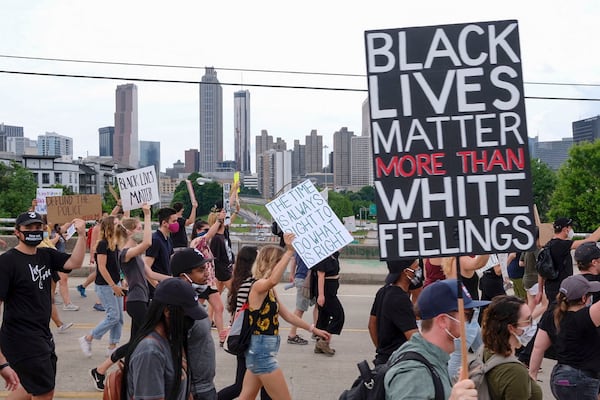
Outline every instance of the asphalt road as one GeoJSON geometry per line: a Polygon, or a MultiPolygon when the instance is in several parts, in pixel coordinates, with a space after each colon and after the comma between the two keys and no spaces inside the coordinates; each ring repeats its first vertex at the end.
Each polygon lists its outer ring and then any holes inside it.
{"type": "MultiPolygon", "coordinates": [[[[358,374],[356,363],[364,359],[372,360],[375,352],[366,328],[373,297],[379,286],[373,285],[346,285],[342,283],[339,294],[345,309],[346,319],[344,330],[340,336],[333,339],[331,346],[337,350],[335,356],[329,357],[314,353],[314,341],[304,346],[287,344],[285,340],[290,326],[282,320],[282,342],[278,358],[294,400],[337,399],[342,391],[349,387],[358,374]]],[[[80,311],[64,311],[59,307],[61,317],[64,322],[74,322],[74,326],[64,333],[55,335],[58,358],[58,370],[55,399],[100,399],[102,394],[96,391],[88,371],[105,359],[104,354],[107,343],[107,335],[100,341],[93,343],[93,355],[90,359],[83,355],[79,347],[78,338],[90,331],[103,317],[103,313],[91,310],[94,303],[93,284],[88,290],[88,298],[81,298],[75,289],[76,285],[82,282],[84,278],[69,278],[71,301],[80,307],[80,311]]],[[[216,343],[217,367],[215,383],[217,390],[234,382],[235,357],[228,354],[218,347],[217,331],[213,329],[213,337],[216,343]]],[[[544,392],[544,398],[552,398],[548,385],[549,376],[553,365],[551,360],[544,360],[543,372],[539,375],[544,392]]],[[[294,309],[295,289],[284,291],[282,283],[277,289],[286,307],[294,309]]],[[[127,315],[122,342],[128,339],[129,318],[127,315]]],[[[299,330],[300,334],[306,338],[310,336],[307,332],[299,330]]],[[[0,398],[5,398],[8,393],[0,391],[0,398]]],[[[52,323],[52,330],[57,331],[52,323]]]]}

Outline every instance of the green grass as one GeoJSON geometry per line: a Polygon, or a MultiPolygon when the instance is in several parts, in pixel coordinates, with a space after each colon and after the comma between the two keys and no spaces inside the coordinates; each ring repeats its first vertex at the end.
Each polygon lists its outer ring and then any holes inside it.
{"type": "Polygon", "coordinates": [[[258,215],[262,217],[264,219],[270,222],[272,218],[270,214],[264,205],[248,204],[244,204],[243,208],[251,211],[254,213],[258,212],[258,215]]]}

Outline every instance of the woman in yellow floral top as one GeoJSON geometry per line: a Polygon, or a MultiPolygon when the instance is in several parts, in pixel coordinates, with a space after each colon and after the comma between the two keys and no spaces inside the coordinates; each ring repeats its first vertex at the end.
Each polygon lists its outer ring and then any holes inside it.
{"type": "Polygon", "coordinates": [[[247,368],[240,397],[241,400],[254,400],[263,385],[271,398],[276,399],[286,400],[291,398],[283,373],[275,357],[279,349],[280,342],[279,329],[279,315],[289,323],[329,340],[330,334],[314,327],[295,315],[282,304],[278,302],[275,286],[279,283],[288,263],[294,256],[294,250],[292,244],[295,237],[292,233],[285,233],[284,240],[286,247],[285,252],[280,246],[268,245],[261,248],[253,267],[253,275],[256,280],[251,289],[248,299],[251,325],[255,322],[249,348],[245,355],[247,368]]]}

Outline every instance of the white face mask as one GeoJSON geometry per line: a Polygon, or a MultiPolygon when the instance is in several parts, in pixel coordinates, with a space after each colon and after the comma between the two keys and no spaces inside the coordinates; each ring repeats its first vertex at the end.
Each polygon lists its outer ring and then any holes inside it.
{"type": "Polygon", "coordinates": [[[523,328],[520,328],[524,330],[523,331],[520,335],[518,335],[516,333],[512,333],[518,341],[522,347],[526,347],[527,345],[535,335],[537,331],[537,323],[533,323],[527,327],[523,328]]]}
{"type": "MultiPolygon", "coordinates": [[[[454,340],[458,340],[460,338],[455,336],[446,328],[445,327],[445,331],[449,337],[450,337],[454,340]]],[[[454,318],[451,316],[447,314],[444,314],[453,321],[460,324],[460,322],[458,319],[454,318]]]]}
{"type": "Polygon", "coordinates": [[[574,236],[574,230],[572,229],[570,229],[568,233],[567,237],[569,240],[573,238],[574,236]]]}

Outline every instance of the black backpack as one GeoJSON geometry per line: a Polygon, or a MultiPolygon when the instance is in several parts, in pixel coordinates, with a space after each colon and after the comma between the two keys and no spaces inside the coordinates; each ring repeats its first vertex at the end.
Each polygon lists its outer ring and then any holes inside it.
{"type": "Polygon", "coordinates": [[[553,280],[558,278],[559,272],[558,268],[554,264],[551,253],[549,245],[548,244],[542,248],[537,257],[536,262],[536,270],[539,275],[543,278],[549,280],[553,280]]]}
{"type": "Polygon", "coordinates": [[[430,371],[435,389],[435,400],[445,400],[443,385],[439,375],[430,362],[425,359],[421,354],[411,351],[407,351],[392,363],[388,363],[377,366],[373,369],[370,368],[368,362],[365,360],[357,364],[360,374],[350,389],[344,391],[339,398],[339,400],[385,400],[385,389],[384,380],[386,372],[393,366],[402,361],[409,360],[415,360],[424,364],[430,371]]]}

